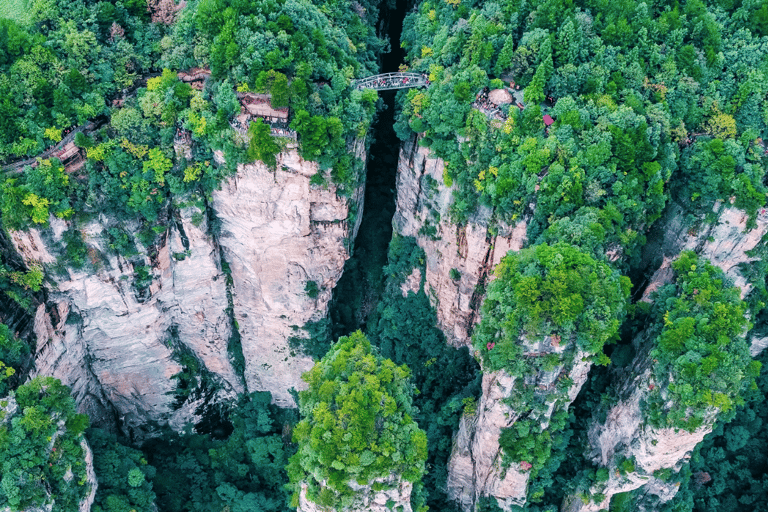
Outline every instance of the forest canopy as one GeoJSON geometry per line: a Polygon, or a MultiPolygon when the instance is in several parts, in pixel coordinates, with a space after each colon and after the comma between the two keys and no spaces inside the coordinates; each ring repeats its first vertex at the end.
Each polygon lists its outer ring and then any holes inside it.
{"type": "Polygon", "coordinates": [[[400,478],[409,482],[418,482],[425,472],[424,463],[427,456],[427,437],[413,420],[412,396],[413,386],[410,380],[410,370],[376,354],[366,336],[358,331],[347,337],[341,337],[314,367],[302,377],[309,386],[308,390],[299,393],[299,408],[303,418],[294,429],[294,439],[298,444],[298,451],[291,459],[288,470],[295,494],[293,504],[297,505],[301,485],[306,484],[309,499],[323,506],[351,507],[355,500],[355,493],[349,483],[368,485],[376,481],[375,490],[399,485],[400,478]]]}
{"type": "Polygon", "coordinates": [[[630,281],[606,264],[570,245],[564,244],[552,245],[543,244],[504,256],[495,270],[496,278],[490,283],[484,304],[482,320],[473,338],[473,343],[483,362],[483,369],[487,372],[503,369],[514,375],[522,375],[520,369],[526,367],[521,356],[527,343],[533,344],[546,337],[558,338],[564,347],[575,347],[589,355],[601,354],[603,345],[614,339],[624,314],[630,287],[630,281]]]}

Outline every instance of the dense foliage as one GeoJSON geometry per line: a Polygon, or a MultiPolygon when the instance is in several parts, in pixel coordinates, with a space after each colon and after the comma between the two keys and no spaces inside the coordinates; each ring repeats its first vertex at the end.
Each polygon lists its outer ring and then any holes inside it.
{"type": "MultiPolygon", "coordinates": [[[[152,483],[157,497],[156,504],[160,510],[171,512],[208,512],[212,510],[283,512],[288,510],[288,493],[285,486],[288,480],[285,467],[292,449],[284,435],[284,428],[294,421],[290,412],[282,412],[270,404],[271,396],[266,392],[258,392],[241,398],[230,416],[234,429],[225,440],[215,439],[208,435],[194,434],[180,436],[172,435],[147,442],[142,448],[148,461],[157,470],[152,483]]],[[[150,472],[142,470],[149,478],[150,472]]]]}
{"type": "MultiPolygon", "coordinates": [[[[569,372],[577,352],[605,363],[609,361],[602,351],[604,343],[615,340],[624,313],[630,286],[629,280],[603,262],[596,260],[576,247],[563,243],[551,246],[545,243],[504,257],[495,270],[496,278],[490,284],[482,309],[482,319],[473,336],[474,349],[486,372],[502,370],[514,376],[527,378],[517,380],[513,394],[506,400],[519,416],[512,426],[502,430],[499,442],[504,451],[506,463],[515,462],[535,476],[546,467],[554,445],[560,445],[567,440],[561,433],[568,421],[568,392],[573,381],[561,372],[569,372]],[[536,379],[552,371],[558,376],[552,385],[537,386],[536,379]],[[535,349],[547,337],[552,341],[535,349]]],[[[539,498],[544,491],[540,489],[532,493],[533,499],[539,498]]]]}
{"type": "Polygon", "coordinates": [[[17,372],[29,350],[27,346],[13,334],[9,328],[4,324],[0,323],[0,397],[5,397],[10,390],[15,388],[14,384],[18,382],[18,377],[17,372]]]}
{"type": "MultiPolygon", "coordinates": [[[[448,345],[444,335],[437,326],[436,314],[425,292],[423,282],[418,292],[403,296],[401,285],[414,268],[419,268],[424,276],[425,255],[412,237],[395,236],[389,246],[388,264],[382,269],[387,278],[385,290],[376,310],[368,320],[367,331],[372,343],[379,348],[383,356],[392,359],[395,363],[408,365],[412,372],[414,385],[418,391],[413,398],[415,420],[426,433],[428,442],[427,473],[421,480],[429,510],[451,511],[457,506],[444,493],[444,484],[447,479],[447,466],[453,445],[453,436],[463,411],[471,412],[475,408],[480,389],[478,366],[466,348],[455,349],[448,345]]],[[[413,502],[419,500],[416,492],[413,502]]]]}
{"type": "Polygon", "coordinates": [[[349,93],[349,79],[376,73],[376,58],[384,44],[376,35],[373,24],[378,18],[378,4],[368,1],[356,2],[353,9],[350,2],[311,2],[304,0],[263,0],[256,2],[237,0],[200,0],[191,2],[181,13],[170,33],[159,42],[164,51],[160,61],[166,68],[183,69],[207,62],[215,80],[222,80],[218,90],[223,96],[215,101],[215,107],[199,113],[207,121],[199,131],[214,140],[221,137],[222,123],[239,108],[230,89],[236,85],[239,91],[253,90],[270,93],[274,107],[290,107],[293,112],[292,127],[299,133],[303,157],[320,162],[322,168],[332,167],[334,180],[348,190],[356,183],[361,165],[347,154],[347,138],[365,136],[371,121],[376,95],[371,91],[349,93]]]}
{"type": "Polygon", "coordinates": [[[349,507],[355,502],[355,493],[349,484],[354,482],[360,485],[373,484],[375,489],[399,484],[399,478],[411,482],[419,481],[424,472],[424,462],[427,456],[427,437],[414,421],[411,395],[413,390],[409,369],[375,354],[368,339],[359,330],[348,337],[342,337],[316,365],[302,376],[310,388],[299,393],[299,407],[303,418],[294,429],[294,439],[299,445],[298,451],[291,459],[288,470],[294,489],[294,505],[298,505],[298,495],[302,484],[308,485],[308,498],[324,506],[349,507]],[[396,479],[392,482],[387,481],[393,474],[396,479]]]}
{"type": "MultiPolygon", "coordinates": [[[[431,87],[400,93],[405,104],[396,129],[403,138],[420,133],[419,143],[447,161],[443,184],[454,188],[453,220],[464,224],[481,204],[493,208],[495,223],[527,219],[530,248],[504,258],[490,287],[473,346],[486,371],[503,370],[517,376],[560,375],[547,391],[519,379],[509,403],[521,416],[499,439],[507,457],[535,475],[528,498],[554,504],[551,486],[579,493],[606,475],[568,454],[582,449],[569,427],[584,428],[569,412],[564,398],[572,382],[563,376],[578,349],[599,362],[609,362],[603,351],[620,327],[629,286],[617,271],[637,262],[647,232],[672,197],[693,214],[709,213],[717,200],[745,210],[751,225],[764,202],[768,121],[768,6],[756,0],[614,1],[572,0],[425,0],[406,19],[403,42],[410,68],[429,74],[431,87]],[[471,106],[481,88],[500,89],[515,81],[527,107],[502,106],[496,119],[471,106]],[[522,345],[547,338],[559,350],[531,355],[522,345]],[[570,477],[554,474],[563,460],[570,477]],[[546,128],[544,113],[555,118],[546,128]]],[[[243,136],[229,126],[241,109],[238,92],[269,93],[274,107],[288,108],[302,157],[321,163],[313,187],[333,181],[345,196],[361,182],[362,162],[350,153],[353,140],[367,135],[377,94],[350,90],[349,80],[375,73],[384,42],[375,35],[379,6],[372,1],[244,0],[191,0],[177,13],[149,13],[146,1],[31,0],[29,11],[0,21],[0,162],[35,155],[66,137],[65,129],[94,120],[101,126],[73,138],[88,157],[82,170],[70,174],[56,158],[46,158],[0,181],[0,211],[5,229],[47,225],[50,215],[70,221],[58,248],[69,266],[98,268],[101,255],[85,243],[80,228],[99,213],[109,213],[108,248],[129,258],[164,232],[180,206],[197,206],[203,214],[211,192],[239,163],[260,160],[273,169],[285,144],[261,121],[252,122],[243,136]],[[177,79],[177,70],[208,67],[212,76],[197,90],[177,79]],[[174,148],[174,134],[190,132],[189,157],[174,148]],[[213,151],[222,151],[227,163],[218,164],[213,151]]],[[[423,477],[425,456],[431,469],[413,498],[418,507],[423,496],[436,511],[451,508],[442,494],[451,439],[463,408],[471,417],[477,387],[476,366],[467,353],[446,347],[424,289],[403,297],[399,285],[412,268],[423,268],[424,256],[412,239],[395,237],[384,273],[389,279],[367,329],[383,360],[359,332],[340,340],[307,377],[311,389],[300,396],[304,419],[294,431],[300,450],[289,466],[294,487],[303,481],[320,504],[350,503],[350,481],[365,483],[395,472],[414,482],[423,477]],[[419,392],[411,403],[411,380],[419,392]]],[[[100,488],[95,511],[149,510],[156,490],[159,509],[173,511],[287,509],[288,420],[281,422],[264,393],[243,401],[233,417],[234,431],[225,441],[198,434],[156,441],[145,447],[149,461],[102,433],[92,431],[100,488]]],[[[689,253],[673,264],[677,281],[658,292],[648,320],[652,335],[655,383],[646,411],[649,423],[692,430],[718,413],[735,414],[760,366],[751,362],[744,339],[746,307],[718,269],[689,253]]],[[[21,411],[0,426],[0,503],[16,508],[46,500],[43,477],[62,510],[72,509],[84,492],[79,435],[85,425],[60,383],[36,380],[16,392],[21,411]],[[71,467],[76,477],[67,484],[61,473],[71,467]]],[[[712,460],[725,475],[708,486],[694,479],[701,496],[680,498],[676,509],[736,509],[724,482],[737,480],[745,507],[762,502],[757,475],[766,468],[747,458],[749,435],[759,447],[762,410],[749,404],[730,427],[718,427],[693,464],[712,460]]],[[[43,282],[43,269],[16,270],[1,261],[0,291],[26,310],[43,282]]],[[[0,395],[17,384],[25,348],[0,324],[0,395]]],[[[144,291],[153,279],[147,267],[136,266],[135,288],[144,291]]],[[[331,339],[314,342],[312,353],[321,358],[331,339]]],[[[594,408],[601,402],[594,389],[585,402],[594,408]]],[[[317,293],[317,283],[307,283],[307,294],[317,293]]]]}
{"type": "Polygon", "coordinates": [[[74,400],[70,397],[68,388],[55,379],[48,377],[38,377],[17,388],[13,396],[0,400],[0,465],[2,476],[0,480],[0,506],[6,506],[15,511],[55,502],[55,509],[64,512],[76,512],[80,501],[89,490],[82,447],[83,433],[90,423],[87,416],[76,413],[74,400]],[[12,414],[13,400],[17,406],[12,414]]]}
{"type": "Polygon", "coordinates": [[[658,290],[654,303],[653,318],[661,326],[650,355],[658,362],[654,367],[655,381],[661,385],[654,388],[649,403],[648,420],[651,425],[676,427],[694,431],[713,411],[727,413],[735,406],[743,404],[744,391],[755,386],[754,379],[760,374],[760,363],[751,359],[745,333],[749,326],[745,316],[746,307],[739,297],[739,289],[727,283],[721,270],[688,250],[671,264],[676,276],[675,282],[658,290]]]}
{"type": "Polygon", "coordinates": [[[567,347],[576,346],[588,355],[602,354],[603,345],[614,338],[623,317],[630,286],[629,280],[604,263],[596,260],[576,247],[565,244],[553,245],[542,244],[504,257],[495,270],[496,278],[491,282],[483,308],[483,318],[473,338],[474,347],[482,359],[484,371],[504,370],[513,375],[524,375],[529,365],[522,356],[526,343],[534,343],[547,336],[558,338],[567,347]]]}
{"type": "MultiPolygon", "coordinates": [[[[614,269],[638,268],[647,230],[659,217],[671,196],[689,213],[704,217],[718,200],[744,210],[751,226],[765,201],[765,155],[768,46],[765,39],[765,13],[757,2],[606,2],[589,0],[528,2],[512,1],[451,2],[424,1],[406,19],[402,38],[411,70],[429,73],[431,87],[403,93],[404,107],[396,128],[403,140],[416,132],[420,143],[446,162],[443,184],[453,188],[452,219],[459,224],[468,221],[480,205],[492,206],[495,220],[512,224],[525,218],[532,249],[566,243],[601,262],[605,269],[591,282],[594,290],[618,280],[614,269]],[[513,92],[524,109],[506,103],[494,113],[476,95],[485,87],[513,92]],[[545,127],[544,113],[555,120],[545,127]]],[[[671,288],[656,304],[662,309],[656,323],[662,331],[664,319],[698,331],[669,331],[654,356],[657,378],[664,377],[665,386],[656,386],[648,411],[651,423],[694,428],[705,414],[732,408],[755,370],[742,340],[747,326],[737,292],[723,291],[722,275],[707,271],[686,293],[671,288]],[[689,296],[704,290],[713,304],[698,304],[689,296]],[[677,404],[670,409],[656,402],[662,394],[677,404]],[[721,343],[712,333],[721,329],[721,343]],[[718,381],[707,394],[711,378],[718,381]]],[[[500,267],[496,275],[514,275],[506,289],[499,278],[491,285],[473,344],[486,370],[506,369],[516,376],[558,371],[570,362],[553,355],[525,358],[516,341],[521,337],[554,334],[556,343],[567,340],[552,324],[556,319],[573,319],[584,305],[566,299],[561,306],[547,297],[567,297],[565,286],[552,295],[538,268],[500,267]]],[[[544,404],[562,396],[564,384],[559,379],[552,393],[540,393],[518,383],[508,403],[523,416],[500,436],[503,448],[523,467],[544,468],[555,442],[564,450],[565,437],[554,434],[567,423],[567,410],[555,408],[550,417],[544,404]]],[[[604,323],[593,330],[591,353],[605,363],[601,345],[618,329],[622,315],[613,316],[602,302],[598,307],[604,323]]],[[[759,293],[749,300],[754,311],[763,307],[759,293]]],[[[745,269],[753,280],[763,281],[757,270],[745,269]]],[[[591,271],[585,269],[576,280],[586,282],[591,271]]],[[[530,499],[545,491],[538,483],[530,499]]],[[[616,296],[626,300],[626,290],[616,296]]]]}
{"type": "Polygon", "coordinates": [[[592,0],[527,2],[509,1],[424,1],[406,18],[402,40],[411,69],[429,73],[432,84],[427,90],[409,90],[397,129],[404,139],[413,131],[422,134],[421,142],[447,161],[446,184],[455,186],[454,218],[461,222],[481,203],[495,207],[496,216],[509,221],[529,213],[534,217],[528,228],[532,241],[544,233],[546,240],[575,237],[594,247],[597,253],[623,248],[625,254],[636,258],[647,228],[658,218],[670,192],[690,209],[706,212],[715,200],[732,200],[751,215],[765,202],[763,179],[765,163],[762,140],[766,135],[767,46],[763,36],[765,13],[758,9],[760,2],[607,2],[592,0]],[[495,90],[511,83],[524,94],[525,110],[504,104],[501,119],[490,119],[470,104],[485,85],[495,90]],[[546,112],[555,122],[546,130],[542,117],[546,112]]]}
{"type": "Polygon", "coordinates": [[[8,19],[0,19],[0,162],[10,156],[34,155],[62,138],[62,129],[81,124],[107,111],[106,100],[132,84],[139,75],[151,67],[157,56],[155,42],[159,36],[160,27],[146,23],[146,8],[143,2],[130,1],[121,3],[89,0],[61,1],[34,0],[30,2],[28,23],[21,23],[8,19]]]}
{"type": "Polygon", "coordinates": [[[156,496],[152,489],[152,480],[156,473],[155,468],[149,464],[141,451],[119,443],[114,435],[99,429],[90,429],[87,433],[88,441],[94,455],[94,470],[98,478],[98,488],[92,508],[93,512],[150,512],[154,510],[154,503],[156,496]]]}
{"type": "Polygon", "coordinates": [[[757,359],[763,363],[761,374],[757,380],[757,390],[751,394],[752,400],[740,408],[729,423],[719,424],[704,440],[692,456],[690,466],[681,471],[682,485],[674,500],[662,508],[667,512],[695,511],[700,512],[735,512],[747,509],[758,511],[763,510],[768,502],[767,469],[764,454],[768,448],[768,431],[765,427],[768,420],[768,402],[764,399],[768,393],[768,353],[764,353],[757,359]]]}
{"type": "Polygon", "coordinates": [[[150,246],[177,206],[194,205],[204,211],[206,197],[241,163],[258,159],[273,167],[289,140],[272,135],[268,126],[257,120],[245,134],[237,133],[231,125],[242,110],[238,94],[249,91],[270,93],[273,107],[288,109],[290,125],[298,134],[300,152],[306,159],[320,162],[320,171],[312,183],[325,186],[327,178],[337,185],[338,194],[350,195],[362,179],[363,161],[349,152],[354,139],[366,137],[378,97],[374,91],[351,91],[348,80],[376,72],[376,57],[384,46],[373,27],[379,13],[376,4],[337,2],[199,0],[158,18],[153,11],[150,24],[146,2],[134,0],[120,4],[82,0],[74,2],[34,0],[31,25],[4,20],[0,35],[0,84],[13,84],[0,89],[0,159],[39,154],[45,147],[73,140],[88,160],[77,173],[67,171],[54,156],[0,179],[0,207],[4,227],[16,229],[47,224],[50,213],[69,221],[72,228],[62,242],[62,263],[79,268],[89,263],[99,266],[100,255],[83,245],[79,229],[93,214],[108,213],[108,231],[117,233],[121,248],[130,253],[137,243],[150,246]],[[189,68],[210,77],[195,88],[177,78],[177,72],[189,68]],[[187,149],[176,150],[173,137],[188,133],[187,149]],[[216,163],[213,151],[222,151],[227,163],[216,163]],[[82,133],[66,134],[75,125],[88,128],[82,133]],[[138,218],[142,226],[128,225],[138,218]]]}

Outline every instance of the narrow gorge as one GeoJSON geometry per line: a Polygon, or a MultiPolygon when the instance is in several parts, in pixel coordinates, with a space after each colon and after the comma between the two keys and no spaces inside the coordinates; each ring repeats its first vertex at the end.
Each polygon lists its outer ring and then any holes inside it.
{"type": "Polygon", "coordinates": [[[768,212],[768,12],[759,3],[704,0],[647,3],[477,1],[139,0],[14,0],[0,10],[0,373],[0,511],[314,512],[598,512],[740,511],[768,502],[764,465],[768,347],[768,212]]]}

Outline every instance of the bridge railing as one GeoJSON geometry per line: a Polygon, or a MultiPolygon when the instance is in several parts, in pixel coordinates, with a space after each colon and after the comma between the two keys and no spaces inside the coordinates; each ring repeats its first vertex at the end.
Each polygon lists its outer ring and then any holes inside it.
{"type": "Polygon", "coordinates": [[[362,79],[353,81],[352,86],[357,89],[364,89],[387,90],[429,86],[429,81],[426,74],[398,72],[387,73],[376,75],[362,79]]]}

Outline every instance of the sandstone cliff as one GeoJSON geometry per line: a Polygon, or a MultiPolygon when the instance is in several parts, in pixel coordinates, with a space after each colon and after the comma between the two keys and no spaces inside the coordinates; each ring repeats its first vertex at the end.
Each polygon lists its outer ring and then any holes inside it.
{"type": "MultiPolygon", "coordinates": [[[[430,300],[437,311],[439,325],[453,346],[468,345],[483,297],[483,289],[493,267],[508,250],[519,250],[525,242],[526,223],[522,222],[514,227],[488,231],[491,210],[481,208],[464,228],[449,223],[448,214],[452,190],[443,183],[443,161],[429,156],[429,151],[412,140],[402,144],[397,181],[397,209],[393,223],[398,234],[415,237],[427,256],[425,279],[430,300]]],[[[644,389],[638,384],[650,369],[640,368],[646,361],[636,360],[630,367],[638,367],[635,373],[630,372],[618,387],[628,390],[624,400],[608,413],[609,422],[593,427],[590,436],[596,460],[612,468],[610,480],[592,491],[605,494],[606,502],[585,504],[575,496],[568,504],[571,510],[597,510],[608,503],[611,495],[643,485],[663,503],[673,496],[677,489],[651,476],[656,469],[677,468],[705,434],[704,430],[691,434],[663,429],[643,429],[639,407],[644,389]],[[621,475],[611,462],[623,457],[638,459],[638,474],[621,475]]],[[[652,270],[643,300],[672,277],[669,263],[684,250],[694,250],[724,270],[746,297],[751,289],[750,263],[759,258],[768,225],[768,216],[761,212],[756,219],[756,227],[748,228],[748,213],[719,203],[715,207],[716,222],[708,223],[702,218],[687,216],[681,206],[672,202],[651,233],[643,257],[652,270]]],[[[476,415],[462,418],[449,468],[448,491],[466,510],[470,510],[481,496],[495,496],[503,508],[524,502],[528,477],[520,468],[501,466],[498,439],[501,429],[512,425],[520,414],[501,400],[513,395],[514,377],[496,373],[484,376],[482,397],[476,415]]],[[[574,383],[567,396],[573,401],[586,378],[589,364],[567,370],[574,383]]],[[[768,336],[755,334],[752,338],[752,353],[756,354],[768,344],[768,336]]],[[[404,294],[417,288],[422,275],[413,274],[402,286],[404,294]]]]}
{"type": "Polygon", "coordinates": [[[753,287],[747,274],[750,263],[761,258],[751,252],[766,245],[763,239],[768,231],[768,213],[759,213],[756,217],[754,227],[748,229],[749,213],[719,202],[712,208],[716,219],[712,222],[708,222],[703,218],[693,218],[687,215],[681,206],[673,202],[669,204],[664,215],[648,236],[649,241],[643,252],[643,260],[649,262],[650,268],[656,268],[643,295],[643,300],[647,300],[651,293],[670,281],[672,274],[669,264],[684,250],[692,250],[723,270],[741,290],[742,298],[746,297],[753,287]]]}
{"type": "MultiPolygon", "coordinates": [[[[291,349],[288,340],[292,337],[303,337],[301,327],[311,320],[318,320],[326,316],[333,289],[340,277],[359,225],[348,222],[351,205],[362,202],[363,190],[359,189],[351,201],[338,196],[334,186],[318,187],[310,185],[310,179],[318,170],[316,163],[305,161],[293,150],[280,155],[276,170],[270,170],[260,162],[238,167],[238,173],[213,194],[212,210],[221,223],[220,245],[231,272],[235,319],[239,328],[245,365],[245,380],[248,391],[270,390],[277,405],[295,407],[289,389],[305,389],[300,375],[313,367],[312,359],[291,349]],[[318,293],[314,299],[307,294],[306,287],[309,282],[317,283],[318,293]]],[[[364,156],[360,147],[355,156],[364,156]]]]}
{"type": "Polygon", "coordinates": [[[352,481],[348,484],[355,490],[355,505],[341,508],[325,507],[307,499],[307,485],[302,483],[299,500],[298,512],[389,512],[393,510],[404,512],[412,512],[411,499],[413,484],[393,475],[387,478],[378,478],[366,485],[360,485],[352,481]],[[387,488],[380,490],[374,490],[373,486],[378,484],[387,488]]]}
{"type": "MultiPolygon", "coordinates": [[[[584,353],[578,352],[564,359],[573,361],[524,379],[526,387],[537,390],[532,401],[543,401],[545,406],[543,411],[531,413],[530,404],[514,407],[509,403],[520,390],[515,387],[516,378],[503,371],[484,373],[482,383],[482,396],[475,415],[463,415],[448,467],[449,472],[447,484],[449,496],[458,502],[465,511],[473,510],[481,497],[494,497],[502,510],[510,510],[513,505],[523,505],[526,501],[530,464],[526,462],[506,464],[499,439],[503,429],[513,426],[523,416],[536,415],[535,421],[545,430],[555,409],[566,410],[578,394],[587,378],[591,362],[584,358],[584,353]],[[566,392],[560,396],[552,393],[562,381],[569,382],[566,392]]],[[[566,345],[558,346],[546,338],[541,343],[529,344],[526,355],[546,353],[565,355],[566,345]]]]}
{"type": "MultiPolygon", "coordinates": [[[[645,332],[641,332],[633,342],[637,354],[629,367],[613,370],[614,389],[617,402],[605,410],[605,421],[598,421],[599,412],[594,413],[588,435],[589,441],[588,456],[601,467],[609,468],[609,480],[591,487],[590,494],[605,499],[587,502],[576,496],[570,496],[563,507],[569,512],[591,512],[606,508],[612,496],[644,486],[662,502],[673,498],[677,489],[653,476],[654,472],[668,468],[675,472],[679,470],[694,448],[712,429],[715,413],[695,432],[665,428],[655,428],[646,424],[641,408],[653,388],[652,365],[648,347],[650,343],[645,332]],[[633,470],[627,471],[620,467],[620,461],[633,460],[633,470]]],[[[658,237],[646,246],[646,257],[660,265],[653,274],[641,300],[651,301],[653,291],[671,281],[673,274],[670,264],[683,250],[693,250],[719,267],[741,290],[742,299],[746,296],[753,286],[749,281],[749,263],[758,258],[751,252],[763,245],[763,239],[768,229],[768,217],[758,214],[755,227],[747,229],[747,213],[731,207],[715,206],[716,220],[710,224],[700,220],[693,227],[685,221],[683,209],[672,202],[662,223],[663,231],[657,230],[658,237]]],[[[753,339],[753,355],[760,350],[753,339]]]]}
{"type": "Polygon", "coordinates": [[[47,303],[39,306],[35,322],[37,340],[35,374],[54,376],[70,387],[81,411],[88,413],[96,424],[112,424],[115,418],[129,432],[140,437],[149,433],[147,425],[155,422],[179,429],[187,422],[199,421],[202,403],[231,397],[244,388],[229,360],[227,348],[231,333],[225,282],[217,247],[210,240],[204,218],[198,227],[191,221],[194,208],[183,208],[171,223],[151,259],[148,249],[138,245],[138,255],[129,259],[108,250],[106,232],[109,225],[106,219],[90,222],[81,230],[94,267],[92,271],[68,269],[62,273],[51,272],[55,259],[52,254],[66,227],[63,221],[51,218],[51,229],[44,233],[46,241],[36,229],[11,234],[17,249],[28,261],[38,261],[46,265],[52,283],[47,303]],[[185,369],[180,357],[181,351],[189,351],[209,378],[208,389],[192,394],[185,400],[176,396],[178,383],[173,377],[185,369]],[[135,275],[139,266],[147,270],[148,278],[137,285],[135,275]]]}
{"type": "MultiPolygon", "coordinates": [[[[27,263],[42,262],[49,285],[46,303],[39,306],[34,322],[37,339],[35,374],[55,376],[71,388],[81,411],[90,414],[93,423],[107,427],[118,425],[138,439],[153,434],[153,425],[169,425],[177,430],[200,420],[209,408],[244,391],[270,391],[278,405],[294,406],[288,390],[301,385],[300,374],[311,367],[311,360],[288,349],[288,337],[301,336],[305,321],[325,316],[332,289],[341,274],[356,227],[347,222],[352,201],[337,197],[333,188],[311,188],[309,181],[317,165],[301,160],[294,148],[282,154],[276,173],[259,164],[240,166],[238,173],[214,193],[210,211],[220,222],[220,236],[208,225],[207,212],[191,207],[175,208],[158,243],[149,248],[134,240],[138,254],[128,257],[109,250],[107,232],[116,222],[102,216],[79,228],[90,259],[84,270],[56,267],[66,229],[79,229],[52,217],[50,229],[12,233],[12,243],[27,263]],[[245,369],[235,368],[241,346],[233,342],[233,328],[239,328],[245,369]],[[319,284],[319,295],[311,300],[304,290],[308,281],[319,284]]],[[[138,228],[128,224],[129,234],[138,228]]]]}
{"type": "MultiPolygon", "coordinates": [[[[430,149],[419,146],[415,138],[401,145],[397,176],[397,201],[393,224],[395,232],[401,235],[415,237],[419,245],[427,253],[425,290],[437,312],[438,325],[445,334],[450,344],[456,347],[469,346],[472,329],[479,319],[479,310],[484,294],[484,287],[493,268],[509,250],[519,250],[526,241],[526,221],[510,227],[503,226],[495,230],[489,230],[492,210],[482,206],[465,226],[457,226],[450,221],[448,212],[452,198],[452,188],[445,185],[443,179],[444,163],[441,159],[430,157],[430,149]]],[[[418,290],[418,279],[413,281],[418,290]]]]}

